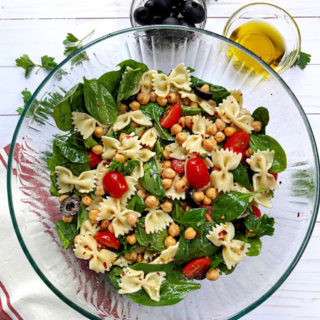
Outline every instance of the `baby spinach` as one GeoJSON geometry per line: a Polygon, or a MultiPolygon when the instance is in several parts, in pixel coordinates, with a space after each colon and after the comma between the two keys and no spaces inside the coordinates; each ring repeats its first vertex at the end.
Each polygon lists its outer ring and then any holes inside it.
{"type": "Polygon", "coordinates": [[[96,79],[88,80],[84,77],[84,84],[83,88],[85,105],[90,115],[103,124],[111,124],[115,122],[117,117],[117,107],[115,102],[110,92],[96,79]]]}
{"type": "Polygon", "coordinates": [[[80,206],[79,214],[78,212],[77,219],[77,230],[80,230],[80,228],[83,222],[86,222],[84,221],[88,220],[88,212],[86,208],[82,203],[80,206]]]}
{"type": "Polygon", "coordinates": [[[58,220],[57,222],[56,220],[56,229],[59,237],[62,244],[62,247],[65,249],[69,248],[73,243],[74,239],[78,232],[77,230],[77,226],[73,221],[70,223],[66,223],[62,220],[58,220]]]}
{"type": "Polygon", "coordinates": [[[220,264],[224,262],[224,259],[223,258],[221,249],[219,249],[219,252],[217,252],[210,258],[211,262],[210,269],[213,268],[217,268],[220,264]]]}
{"type": "Polygon", "coordinates": [[[82,163],[80,164],[88,163],[90,162],[90,158],[89,158],[87,150],[83,148],[68,141],[64,143],[56,143],[56,145],[60,152],[60,154],[73,163],[82,163]]]}
{"type": "Polygon", "coordinates": [[[139,194],[135,194],[130,200],[127,205],[127,209],[133,210],[137,212],[141,213],[146,210],[146,205],[143,199],[139,194]]]}
{"type": "Polygon", "coordinates": [[[51,184],[50,189],[50,193],[52,196],[59,197],[60,195],[58,191],[59,189],[59,187],[57,183],[57,176],[55,172],[52,172],[50,175],[51,184]]]}
{"type": "Polygon", "coordinates": [[[285,170],[287,166],[287,160],[285,152],[279,143],[273,138],[267,135],[264,135],[260,134],[262,135],[250,135],[250,146],[253,152],[255,152],[259,150],[263,151],[264,150],[274,150],[275,154],[274,155],[274,159],[271,169],[270,167],[270,172],[277,173],[279,173],[285,170]]]}
{"type": "Polygon", "coordinates": [[[125,60],[118,64],[122,71],[125,71],[127,67],[134,69],[140,69],[143,73],[149,70],[147,66],[147,65],[143,64],[145,63],[138,62],[132,59],[127,59],[129,60],[125,60]]]}
{"type": "Polygon", "coordinates": [[[139,179],[141,186],[157,197],[165,197],[165,193],[162,185],[161,178],[157,165],[157,164],[154,158],[153,158],[148,161],[148,162],[144,163],[143,167],[144,169],[144,176],[139,179]]]}
{"type": "Polygon", "coordinates": [[[262,247],[262,243],[260,239],[257,237],[247,237],[243,234],[239,234],[235,236],[235,239],[237,239],[245,242],[251,245],[247,253],[245,254],[248,256],[258,256],[260,253],[262,247]]]}
{"type": "Polygon", "coordinates": [[[241,185],[246,188],[250,190],[252,189],[252,186],[250,182],[248,173],[247,171],[242,164],[238,164],[240,165],[235,169],[231,171],[230,171],[233,175],[233,180],[241,185]]]}
{"type": "Polygon", "coordinates": [[[252,114],[253,119],[262,123],[262,128],[259,134],[265,134],[266,126],[268,125],[269,121],[269,112],[267,108],[261,106],[254,110],[254,111],[252,114]]]}
{"type": "Polygon", "coordinates": [[[109,279],[114,286],[117,290],[120,290],[120,285],[119,285],[121,273],[123,272],[123,268],[115,266],[114,266],[108,274],[109,279]]]}
{"type": "Polygon", "coordinates": [[[223,194],[221,194],[215,202],[212,208],[212,213],[211,211],[212,218],[216,223],[227,222],[231,221],[235,219],[239,216],[248,208],[249,204],[249,198],[253,195],[250,193],[244,193],[233,191],[223,194]]]}
{"type": "Polygon", "coordinates": [[[112,71],[104,73],[103,75],[98,78],[98,82],[100,83],[111,93],[114,98],[116,98],[117,91],[119,87],[122,75],[122,71],[120,70],[115,70],[117,71],[112,71]]]}
{"type": "Polygon", "coordinates": [[[153,233],[147,234],[145,230],[145,218],[140,218],[138,221],[137,226],[135,230],[135,234],[138,244],[150,250],[154,250],[160,252],[166,249],[164,242],[165,238],[169,235],[166,228],[156,233],[153,233]]]}
{"type": "Polygon", "coordinates": [[[87,171],[89,171],[91,169],[89,165],[89,163],[75,163],[69,162],[67,166],[70,169],[74,175],[79,176],[82,172],[87,171]]]}
{"type": "Polygon", "coordinates": [[[271,236],[273,235],[274,231],[274,218],[269,217],[266,213],[262,217],[258,218],[254,215],[253,214],[245,218],[244,223],[244,224],[251,234],[255,234],[257,237],[261,237],[266,235],[271,236]]]}
{"type": "Polygon", "coordinates": [[[84,100],[83,88],[83,84],[82,83],[78,83],[74,88],[73,86],[73,93],[69,99],[72,111],[82,112],[86,112],[84,100]]]}
{"type": "Polygon", "coordinates": [[[129,98],[136,90],[138,86],[142,76],[142,71],[139,69],[134,69],[136,70],[131,70],[127,72],[123,73],[119,87],[118,91],[117,100],[117,105],[120,106],[121,101],[123,101],[129,98]]]}
{"type": "Polygon", "coordinates": [[[187,106],[181,105],[181,116],[188,116],[199,115],[203,113],[203,110],[200,108],[195,108],[187,106]]]}
{"type": "Polygon", "coordinates": [[[176,221],[180,224],[186,227],[191,227],[198,232],[202,232],[201,231],[205,222],[205,218],[206,208],[194,208],[187,211],[181,216],[179,221],[176,221]]]}

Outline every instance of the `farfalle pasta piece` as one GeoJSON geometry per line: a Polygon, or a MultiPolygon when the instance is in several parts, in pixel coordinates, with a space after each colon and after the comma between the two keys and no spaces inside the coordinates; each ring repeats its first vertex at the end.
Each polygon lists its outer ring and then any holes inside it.
{"type": "Polygon", "coordinates": [[[70,170],[64,167],[60,166],[56,166],[55,171],[57,175],[57,181],[59,188],[59,193],[66,193],[70,192],[75,188],[81,193],[87,193],[92,192],[96,184],[96,170],[91,170],[82,172],[78,177],[74,175],[70,170]]]}
{"type": "Polygon", "coordinates": [[[97,124],[97,120],[86,113],[80,112],[72,112],[72,122],[77,132],[78,131],[82,135],[84,139],[86,139],[92,135],[97,124]]]}
{"type": "Polygon", "coordinates": [[[118,131],[124,128],[129,125],[131,121],[143,126],[151,126],[152,122],[149,117],[139,110],[135,110],[137,111],[131,111],[118,116],[115,123],[113,125],[113,129],[114,131],[118,131]]]}
{"type": "Polygon", "coordinates": [[[224,261],[226,265],[229,270],[237,264],[243,260],[251,245],[242,241],[233,239],[235,235],[235,228],[231,222],[225,222],[227,223],[222,223],[212,228],[207,237],[215,246],[223,246],[222,254],[224,261]]]}
{"type": "Polygon", "coordinates": [[[145,218],[145,230],[147,234],[154,233],[164,229],[165,228],[171,223],[173,222],[173,220],[170,215],[159,209],[155,209],[149,211],[145,218]]]}
{"type": "Polygon", "coordinates": [[[192,128],[192,132],[195,134],[201,135],[205,136],[206,134],[207,127],[208,127],[213,124],[210,120],[202,116],[198,115],[194,116],[193,115],[193,119],[192,124],[193,122],[192,128]]]}
{"type": "Polygon", "coordinates": [[[102,187],[103,187],[103,179],[106,173],[110,171],[109,170],[108,165],[106,161],[101,161],[97,166],[96,170],[97,174],[96,185],[102,187]]]}
{"type": "Polygon", "coordinates": [[[99,212],[97,218],[98,221],[104,220],[104,219],[108,220],[112,220],[121,210],[120,205],[120,200],[112,197],[108,197],[99,203],[99,212]]]}
{"type": "Polygon", "coordinates": [[[218,189],[218,191],[227,192],[231,190],[233,186],[233,175],[229,171],[237,168],[241,160],[241,155],[228,150],[228,149],[225,150],[221,149],[220,150],[212,153],[212,159],[213,165],[219,170],[212,170],[210,177],[211,183],[214,187],[218,189]]]}
{"type": "Polygon", "coordinates": [[[243,105],[243,95],[241,91],[239,90],[232,90],[230,91],[230,95],[232,95],[237,101],[241,108],[243,105]]]}
{"type": "Polygon", "coordinates": [[[105,198],[99,197],[95,197],[90,205],[91,206],[89,206],[86,208],[89,213],[90,211],[95,209],[98,210],[99,210],[100,204],[104,199],[105,198]]]}
{"type": "Polygon", "coordinates": [[[185,148],[181,146],[177,143],[176,142],[171,144],[170,144],[166,146],[165,150],[169,152],[169,156],[172,158],[181,160],[185,160],[187,158],[188,152],[185,148]]]}
{"type": "Polygon", "coordinates": [[[174,186],[176,181],[180,178],[176,175],[170,188],[166,190],[165,191],[166,197],[167,197],[172,200],[178,199],[177,200],[181,199],[181,200],[185,199],[186,195],[185,190],[183,190],[179,192],[176,191],[174,186]]]}
{"type": "Polygon", "coordinates": [[[75,247],[74,252],[76,257],[80,259],[89,260],[89,268],[94,271],[104,273],[105,271],[109,271],[114,261],[116,260],[117,254],[109,250],[105,249],[98,250],[97,241],[91,235],[87,234],[81,234],[77,239],[75,243],[75,247]]]}
{"type": "Polygon", "coordinates": [[[113,265],[118,266],[123,268],[124,267],[128,267],[131,263],[132,265],[133,261],[127,259],[123,256],[119,257],[113,264],[113,265]]]}
{"type": "Polygon", "coordinates": [[[138,180],[134,177],[130,176],[125,176],[125,179],[127,183],[128,189],[122,196],[120,199],[120,203],[123,205],[126,205],[128,201],[136,192],[136,185],[138,184],[138,180]]]}
{"type": "Polygon", "coordinates": [[[219,106],[217,109],[218,114],[221,118],[221,119],[227,123],[232,123],[244,131],[251,133],[252,129],[251,123],[255,120],[250,116],[252,115],[243,112],[239,104],[235,98],[231,95],[224,99],[223,98],[223,102],[219,104],[219,106]]]}
{"type": "Polygon", "coordinates": [[[198,103],[201,108],[207,113],[210,115],[214,115],[216,107],[216,105],[215,101],[211,100],[208,101],[200,98],[196,95],[193,93],[182,91],[180,91],[181,97],[182,99],[187,98],[191,101],[194,102],[198,103]]]}
{"type": "Polygon", "coordinates": [[[89,220],[85,220],[81,225],[80,230],[80,234],[85,235],[83,234],[88,234],[92,236],[93,236],[97,233],[99,228],[98,227],[96,223],[92,222],[88,219],[89,220]]]}
{"type": "Polygon", "coordinates": [[[166,273],[164,272],[150,272],[145,276],[144,272],[140,270],[135,270],[128,267],[121,273],[120,283],[120,287],[119,294],[125,294],[137,292],[143,288],[149,296],[153,301],[160,301],[160,290],[162,282],[164,282],[166,273]]]}
{"type": "Polygon", "coordinates": [[[179,243],[178,241],[175,245],[169,247],[163,251],[161,253],[156,259],[149,263],[152,264],[166,264],[172,262],[175,258],[178,249],[179,243]]]}
{"type": "Polygon", "coordinates": [[[140,89],[142,93],[145,93],[150,94],[152,91],[152,85],[153,75],[157,74],[157,71],[153,70],[149,70],[145,72],[144,72],[141,79],[140,84],[140,89]]]}
{"type": "Polygon", "coordinates": [[[194,152],[201,154],[205,153],[209,153],[203,148],[202,144],[204,140],[204,138],[202,135],[198,134],[197,135],[193,134],[193,135],[188,136],[186,141],[182,144],[182,147],[186,149],[189,153],[193,153],[194,152]]]}
{"type": "Polygon", "coordinates": [[[139,150],[138,155],[137,153],[136,159],[140,160],[141,161],[146,162],[152,158],[156,153],[146,148],[142,148],[144,149],[139,150]]]}
{"type": "Polygon", "coordinates": [[[151,262],[154,258],[158,256],[158,252],[147,250],[144,253],[143,257],[143,261],[141,262],[146,263],[147,263],[151,262]]]}
{"type": "Polygon", "coordinates": [[[135,211],[127,209],[123,209],[125,210],[122,210],[117,213],[112,221],[112,224],[114,228],[114,232],[117,238],[120,235],[124,235],[128,233],[129,233],[130,230],[132,230],[132,225],[128,224],[127,219],[129,215],[133,215],[137,217],[138,219],[141,215],[141,214],[135,211]]]}
{"type": "Polygon", "coordinates": [[[157,141],[158,137],[158,133],[156,129],[154,128],[150,128],[144,133],[140,139],[142,144],[151,147],[152,149],[157,141]]]}
{"type": "Polygon", "coordinates": [[[133,177],[137,179],[138,179],[144,176],[144,174],[143,161],[139,160],[139,166],[134,169],[131,175],[133,177]]]}

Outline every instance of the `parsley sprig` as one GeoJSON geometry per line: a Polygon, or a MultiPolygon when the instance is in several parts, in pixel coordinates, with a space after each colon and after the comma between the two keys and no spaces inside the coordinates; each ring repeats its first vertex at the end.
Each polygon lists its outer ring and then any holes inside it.
{"type": "Polygon", "coordinates": [[[300,51],[300,52],[296,60],[292,66],[292,67],[296,66],[300,66],[298,67],[303,70],[309,64],[311,60],[311,55],[300,51]]]}
{"type": "Polygon", "coordinates": [[[127,160],[126,158],[125,162],[120,162],[114,159],[109,166],[109,170],[112,171],[116,171],[120,173],[124,176],[131,175],[134,169],[139,166],[139,161],[137,160],[127,160]]]}

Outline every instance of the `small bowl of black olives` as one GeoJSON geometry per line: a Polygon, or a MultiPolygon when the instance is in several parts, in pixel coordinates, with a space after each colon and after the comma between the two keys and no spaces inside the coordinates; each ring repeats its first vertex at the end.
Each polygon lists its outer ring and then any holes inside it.
{"type": "Polygon", "coordinates": [[[130,20],[133,27],[145,25],[163,24],[164,25],[179,25],[193,27],[204,28],[206,23],[207,15],[205,0],[133,0],[130,9],[130,20]]]}

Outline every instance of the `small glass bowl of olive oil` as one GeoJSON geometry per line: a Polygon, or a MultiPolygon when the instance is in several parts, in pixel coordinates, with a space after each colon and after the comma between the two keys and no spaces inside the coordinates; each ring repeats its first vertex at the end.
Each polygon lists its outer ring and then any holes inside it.
{"type": "MultiPolygon", "coordinates": [[[[223,33],[224,36],[242,45],[257,55],[262,60],[271,66],[278,73],[282,72],[291,67],[295,61],[300,51],[301,39],[299,29],[295,21],[289,13],[277,6],[266,3],[252,3],[241,8],[234,13],[226,23],[223,33]]],[[[254,59],[242,51],[233,48],[232,54],[236,60],[240,62],[248,68],[252,69],[257,74],[261,73],[262,68],[254,59]]]]}

